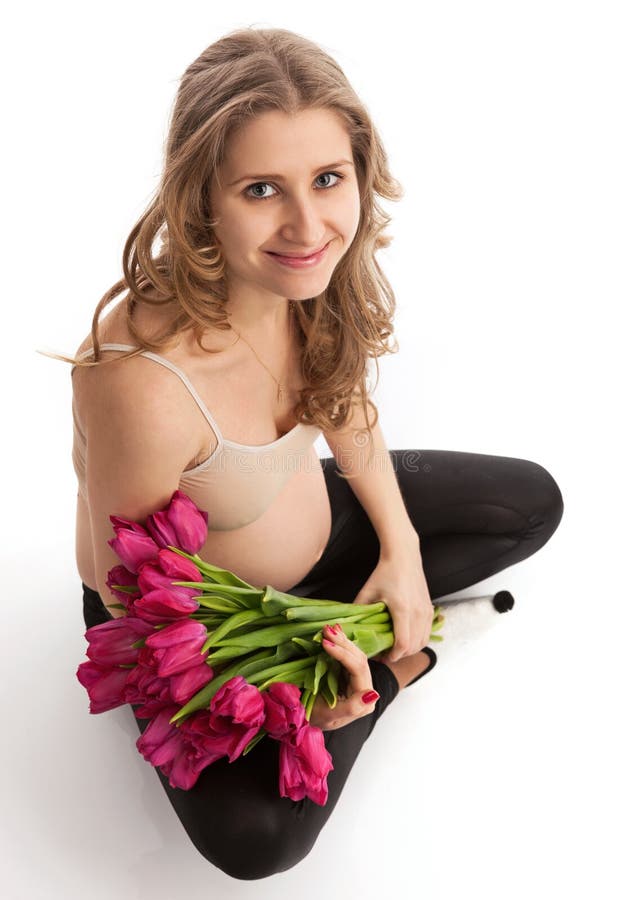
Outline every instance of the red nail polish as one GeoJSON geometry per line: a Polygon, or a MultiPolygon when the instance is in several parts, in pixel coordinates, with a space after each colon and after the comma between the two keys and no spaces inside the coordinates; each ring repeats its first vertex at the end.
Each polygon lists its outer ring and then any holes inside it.
{"type": "Polygon", "coordinates": [[[374,702],[378,700],[380,696],[376,691],[372,690],[365,693],[362,697],[363,703],[368,704],[374,702]]]}

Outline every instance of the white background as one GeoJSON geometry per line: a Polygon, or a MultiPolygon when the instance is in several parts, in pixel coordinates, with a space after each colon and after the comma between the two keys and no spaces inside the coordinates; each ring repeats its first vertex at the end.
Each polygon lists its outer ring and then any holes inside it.
{"type": "Polygon", "coordinates": [[[302,898],[413,895],[432,900],[550,897],[623,897],[624,791],[623,692],[624,580],[623,576],[624,440],[623,320],[626,181],[624,11],[618,2],[459,2],[366,4],[251,2],[210,3],[110,2],[106,4],[28,3],[6,15],[1,57],[3,94],[3,487],[2,802],[3,892],[7,900],[208,897],[302,898]],[[86,693],[74,676],[85,649],[80,583],[74,564],[75,477],[71,464],[70,366],[39,355],[37,349],[73,353],[89,330],[96,302],[121,273],[122,245],[159,179],[167,119],[182,72],[206,46],[237,26],[286,27],[319,43],[337,59],[372,114],[406,197],[388,205],[394,243],[378,256],[396,291],[398,354],[382,358],[376,398],[388,447],[453,449],[533,459],[548,468],[561,486],[566,510],[556,535],[536,555],[461,594],[512,590],[517,606],[465,652],[452,653],[418,686],[398,696],[361,752],[338,805],[308,857],[288,872],[256,883],[234,880],[202,858],[186,836],[152,770],[135,749],[136,730],[129,708],[89,717],[86,693]]]}

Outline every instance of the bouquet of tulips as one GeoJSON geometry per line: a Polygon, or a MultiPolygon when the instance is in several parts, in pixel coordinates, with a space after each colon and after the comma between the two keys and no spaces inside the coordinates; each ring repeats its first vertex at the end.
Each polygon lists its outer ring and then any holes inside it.
{"type": "MultiPolygon", "coordinates": [[[[107,585],[119,602],[109,605],[126,613],[86,630],[88,661],[79,664],[76,675],[90,696],[90,713],[100,713],[128,703],[136,705],[135,716],[151,720],[136,743],[142,756],[166,775],[172,788],[191,789],[205,767],[225,755],[231,764],[267,735],[279,743],[279,796],[301,801],[305,796],[321,806],[328,802],[327,775],[334,768],[320,729],[308,723],[317,696],[321,694],[331,708],[337,703],[342,666],[322,648],[323,627],[331,622],[340,622],[346,635],[370,657],[388,649],[394,642],[392,622],[384,602],[362,605],[296,597],[267,586],[259,590],[229,571],[207,563],[196,555],[207,537],[208,515],[177,489],[165,509],[149,516],[145,526],[117,516],[109,516],[117,536],[108,542],[123,562],[108,572],[107,585]]],[[[444,618],[436,614],[432,632],[440,628],[444,618]]]]}

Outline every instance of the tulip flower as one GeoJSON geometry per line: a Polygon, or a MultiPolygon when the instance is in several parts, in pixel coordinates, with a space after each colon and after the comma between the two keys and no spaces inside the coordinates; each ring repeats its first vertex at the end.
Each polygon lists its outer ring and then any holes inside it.
{"type": "Polygon", "coordinates": [[[209,764],[229,754],[231,750],[233,739],[227,722],[215,718],[209,710],[203,710],[187,720],[183,721],[179,727],[194,746],[198,754],[209,764]]]}
{"type": "Polygon", "coordinates": [[[178,594],[175,589],[158,588],[144,593],[134,601],[133,606],[134,615],[147,622],[155,625],[165,622],[172,622],[187,617],[199,608],[197,600],[178,594]]]}
{"type": "Polygon", "coordinates": [[[133,711],[138,718],[152,718],[166,706],[172,706],[172,701],[170,680],[159,676],[155,667],[151,665],[146,665],[141,662],[141,652],[140,659],[135,667],[127,671],[127,677],[125,691],[125,702],[139,706],[133,711]]]}
{"type": "Polygon", "coordinates": [[[328,798],[327,775],[333,768],[331,755],[326,749],[322,730],[307,723],[295,733],[291,739],[282,740],[279,752],[279,792],[281,797],[288,797],[293,800],[301,800],[306,796],[319,805],[325,805],[328,798]]]}
{"type": "Polygon", "coordinates": [[[185,671],[170,676],[169,680],[171,697],[178,704],[183,705],[196,693],[210,681],[213,679],[214,671],[205,661],[198,665],[185,670],[185,671]]]}
{"type": "Polygon", "coordinates": [[[152,514],[147,519],[146,527],[156,543],[160,547],[176,546],[188,553],[196,554],[206,541],[208,530],[208,513],[200,510],[189,497],[179,490],[175,490],[167,507],[163,510],[152,514]]]}
{"type": "Polygon", "coordinates": [[[178,752],[187,740],[184,731],[169,724],[169,719],[176,707],[171,705],[164,708],[152,719],[136,742],[136,746],[145,759],[155,766],[162,766],[173,760],[178,752]]]}
{"type": "Polygon", "coordinates": [[[89,642],[87,656],[93,661],[102,666],[131,665],[137,662],[139,650],[133,646],[138,640],[154,632],[154,627],[149,623],[137,618],[126,616],[122,616],[86,629],[85,636],[89,642]]]}
{"type": "Polygon", "coordinates": [[[131,670],[117,667],[107,667],[99,665],[92,661],[82,662],[78,667],[76,674],[79,681],[87,690],[90,701],[90,713],[94,714],[104,712],[123,705],[127,702],[125,695],[126,681],[131,670]]]}
{"type": "Polygon", "coordinates": [[[133,597],[138,596],[137,589],[137,574],[130,571],[123,565],[120,564],[109,570],[106,581],[107,586],[113,595],[119,599],[121,603],[128,613],[132,613],[133,597]],[[131,592],[117,589],[123,587],[133,588],[131,592]]]}
{"type": "Polygon", "coordinates": [[[159,548],[146,530],[141,525],[114,515],[108,516],[113,525],[117,536],[107,542],[119,557],[130,572],[137,573],[141,564],[158,559],[159,548]]]}
{"type": "Polygon", "coordinates": [[[192,597],[198,593],[196,589],[179,586],[175,586],[172,582],[181,581],[187,581],[196,582],[201,580],[201,572],[193,562],[166,548],[158,551],[157,560],[142,564],[136,580],[137,586],[141,594],[160,588],[165,588],[183,597],[192,597]]]}
{"type": "Polygon", "coordinates": [[[215,739],[220,735],[227,736],[227,741],[223,743],[224,751],[231,763],[241,755],[251,739],[255,737],[265,720],[265,707],[263,698],[257,688],[247,683],[243,677],[238,676],[231,679],[222,686],[211,701],[209,717],[199,718],[188,727],[188,733],[194,735],[199,746],[203,746],[201,739],[204,731],[207,737],[207,749],[216,743],[215,739]],[[208,723],[209,730],[205,731],[208,723]]]}
{"type": "Polygon", "coordinates": [[[153,718],[137,741],[136,746],[145,759],[153,765],[159,767],[168,778],[171,787],[189,790],[194,786],[202,770],[208,765],[225,754],[221,750],[218,754],[202,751],[191,736],[189,726],[181,727],[172,726],[168,721],[177,707],[169,706],[164,708],[153,718]]]}
{"type": "Polygon", "coordinates": [[[285,683],[273,683],[262,694],[265,705],[265,722],[263,727],[272,738],[279,740],[290,736],[301,728],[306,721],[305,710],[300,700],[300,691],[296,685],[285,683]]]}
{"type": "Polygon", "coordinates": [[[204,657],[200,652],[206,638],[207,630],[203,624],[187,618],[168,625],[163,629],[155,632],[146,639],[146,646],[150,647],[158,667],[158,674],[162,677],[166,677],[193,667],[204,661],[204,657]]]}

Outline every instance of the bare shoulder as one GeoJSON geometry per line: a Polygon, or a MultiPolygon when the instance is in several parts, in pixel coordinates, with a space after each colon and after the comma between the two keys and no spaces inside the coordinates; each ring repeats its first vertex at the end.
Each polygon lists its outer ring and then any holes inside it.
{"type": "MultiPolygon", "coordinates": [[[[78,366],[73,370],[72,379],[74,404],[79,418],[88,435],[91,425],[96,433],[110,421],[117,428],[139,429],[149,427],[166,437],[171,430],[183,444],[188,468],[209,455],[216,445],[211,442],[212,434],[200,416],[197,405],[181,379],[168,368],[144,356],[126,358],[120,350],[101,350],[102,358],[107,363],[89,367],[78,366]]],[[[121,343],[134,345],[128,336],[110,328],[101,327],[100,343],[121,343]]],[[[87,335],[77,351],[77,355],[92,347],[91,335],[87,335]]]]}

